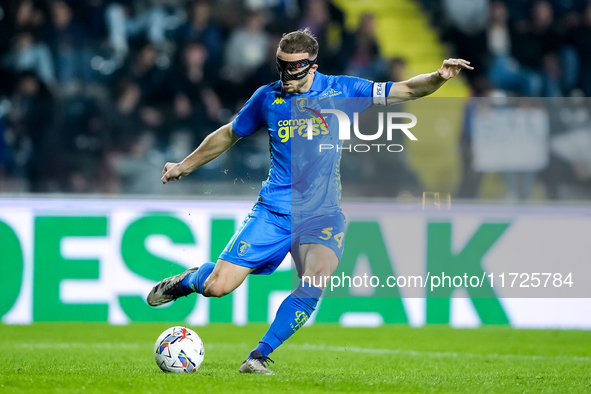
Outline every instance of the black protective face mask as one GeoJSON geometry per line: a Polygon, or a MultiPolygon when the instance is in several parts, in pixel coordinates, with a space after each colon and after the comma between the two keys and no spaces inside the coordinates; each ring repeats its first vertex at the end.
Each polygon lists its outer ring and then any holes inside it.
{"type": "Polygon", "coordinates": [[[292,80],[300,80],[304,78],[307,74],[311,67],[316,63],[316,59],[312,60],[307,59],[303,59],[291,62],[285,61],[277,57],[276,62],[277,70],[280,76],[281,82],[286,82],[292,80]],[[292,74],[287,71],[292,71],[308,66],[300,72],[292,74]]]}

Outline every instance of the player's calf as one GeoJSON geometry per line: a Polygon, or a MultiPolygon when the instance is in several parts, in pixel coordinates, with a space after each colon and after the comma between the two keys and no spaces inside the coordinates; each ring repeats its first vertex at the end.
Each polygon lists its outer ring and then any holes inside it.
{"type": "Polygon", "coordinates": [[[212,274],[208,278],[205,282],[203,288],[203,295],[207,297],[222,297],[230,293],[234,290],[234,286],[231,286],[225,278],[218,275],[212,274]]]}
{"type": "Polygon", "coordinates": [[[271,353],[304,325],[314,311],[319,300],[322,294],[322,289],[313,286],[305,282],[301,282],[297,289],[284,300],[277,311],[275,319],[258,345],[250,354],[240,368],[240,372],[257,373],[269,374],[266,366],[266,362],[270,353],[271,353]]]}
{"type": "Polygon", "coordinates": [[[211,270],[207,277],[200,277],[196,279],[195,287],[199,293],[207,297],[222,297],[234,291],[246,278],[253,270],[252,268],[243,267],[222,259],[219,259],[215,265],[210,263],[211,270]]]}

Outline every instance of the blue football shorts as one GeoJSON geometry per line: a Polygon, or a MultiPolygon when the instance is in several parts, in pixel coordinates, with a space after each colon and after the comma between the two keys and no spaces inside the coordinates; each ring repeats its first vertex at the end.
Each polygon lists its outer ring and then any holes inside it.
{"type": "Polygon", "coordinates": [[[252,274],[270,274],[275,271],[290,250],[299,272],[301,265],[299,258],[299,245],[308,243],[321,244],[333,250],[340,262],[344,245],[345,226],[346,220],[341,211],[329,214],[296,218],[290,215],[271,212],[258,202],[229,242],[219,258],[237,265],[255,269],[252,274]]]}

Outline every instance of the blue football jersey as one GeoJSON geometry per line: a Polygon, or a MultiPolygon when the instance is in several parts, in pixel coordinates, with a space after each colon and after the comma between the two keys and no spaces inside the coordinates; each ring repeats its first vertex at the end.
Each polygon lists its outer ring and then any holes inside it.
{"type": "Polygon", "coordinates": [[[335,108],[344,111],[353,121],[353,112],[361,112],[373,104],[385,105],[387,95],[392,83],[377,83],[359,78],[347,76],[327,76],[316,71],[313,83],[309,91],[302,94],[290,94],[283,92],[280,81],[259,88],[241,110],[232,124],[234,133],[241,137],[250,136],[264,127],[269,132],[271,161],[268,179],[263,182],[260,194],[261,203],[270,211],[283,214],[321,215],[340,211],[341,185],[339,170],[341,155],[339,135],[338,120],[336,116],[331,114],[322,114],[322,109],[335,108]],[[307,139],[307,131],[310,124],[308,119],[313,119],[312,140],[307,139]],[[334,148],[319,150],[319,144],[334,148]]]}

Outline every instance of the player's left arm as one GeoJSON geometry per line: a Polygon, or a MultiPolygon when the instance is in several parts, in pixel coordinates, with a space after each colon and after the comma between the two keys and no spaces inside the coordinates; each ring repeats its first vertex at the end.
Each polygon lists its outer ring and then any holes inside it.
{"type": "Polygon", "coordinates": [[[438,90],[442,85],[450,79],[458,75],[462,69],[473,70],[473,67],[470,66],[470,62],[462,59],[446,59],[443,63],[441,68],[435,72],[428,74],[424,74],[416,76],[406,81],[393,83],[388,96],[388,104],[394,104],[398,102],[405,101],[410,99],[423,97],[431,94],[438,90]]]}

